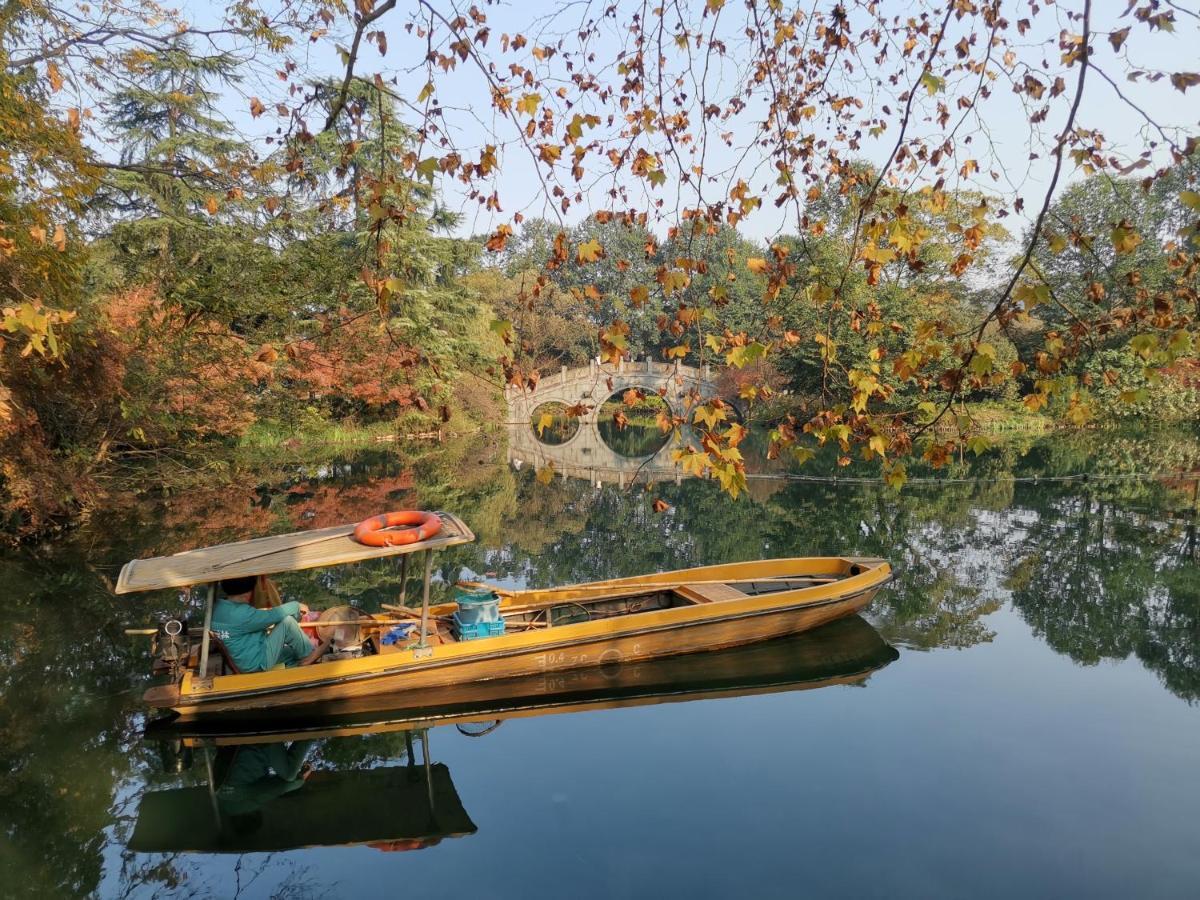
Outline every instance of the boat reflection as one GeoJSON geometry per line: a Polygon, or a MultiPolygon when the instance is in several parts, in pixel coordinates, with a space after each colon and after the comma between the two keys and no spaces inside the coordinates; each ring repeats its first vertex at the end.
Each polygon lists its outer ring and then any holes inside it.
{"type": "MultiPolygon", "coordinates": [[[[143,796],[128,848],[137,853],[236,853],[280,851],[304,847],[364,845],[387,851],[417,849],[434,845],[445,838],[469,835],[477,831],[462,805],[446,766],[429,761],[427,735],[422,734],[424,764],[417,765],[412,740],[408,741],[408,764],[336,771],[311,769],[305,761],[316,742],[309,740],[240,743],[226,740],[218,747],[205,740],[197,749],[205,768],[204,784],[150,792],[143,796]]],[[[184,742],[183,757],[189,756],[191,742],[184,742]]]]}
{"type": "Polygon", "coordinates": [[[143,798],[129,848],[136,852],[260,852],[304,847],[361,844],[389,850],[415,849],[476,831],[444,766],[429,760],[430,729],[454,724],[462,733],[480,737],[507,720],[535,716],[810,689],[861,682],[900,656],[867,621],[855,615],[796,636],[726,650],[527,677],[408,692],[402,698],[372,697],[294,713],[193,720],[163,719],[148,724],[146,738],[160,741],[168,769],[203,765],[204,785],[149,792],[143,798]],[[343,736],[402,733],[405,764],[335,771],[310,769],[306,761],[320,744],[343,736]]]}

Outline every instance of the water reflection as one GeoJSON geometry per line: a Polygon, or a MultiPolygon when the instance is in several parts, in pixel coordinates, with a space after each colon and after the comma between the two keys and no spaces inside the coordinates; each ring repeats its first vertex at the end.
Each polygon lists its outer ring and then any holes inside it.
{"type": "Polygon", "coordinates": [[[128,848],[135,853],[240,853],[269,852],[301,848],[364,845],[383,851],[412,850],[437,845],[442,839],[472,835],[477,829],[461,803],[447,767],[429,760],[427,735],[421,734],[424,756],[420,762],[410,739],[404,764],[345,769],[315,768],[306,760],[316,754],[314,740],[302,739],[262,742],[251,737],[210,742],[181,742],[181,759],[203,758],[201,783],[144,793],[128,848]]]}
{"type": "Polygon", "coordinates": [[[428,756],[440,730],[452,727],[469,736],[483,737],[510,720],[651,705],[816,689],[836,685],[861,684],[900,655],[866,621],[855,615],[801,635],[707,654],[611,665],[590,670],[414,691],[404,696],[404,707],[388,706],[388,698],[361,698],[298,717],[290,712],[191,721],[169,717],[149,723],[146,740],[156,743],[166,771],[199,782],[144,793],[127,847],[135,853],[247,853],[320,846],[365,845],[384,850],[417,849],[476,832],[446,768],[428,756]]]}
{"type": "MultiPolygon", "coordinates": [[[[887,644],[916,649],[864,691],[852,691],[865,718],[855,726],[846,712],[856,701],[834,690],[804,698],[803,745],[815,734],[890,742],[938,773],[936,781],[914,780],[916,794],[944,783],[947,794],[978,798],[991,787],[1007,798],[1026,749],[1001,739],[1026,733],[1036,712],[1041,733],[1060,720],[1089,733],[1109,722],[1120,735],[1074,751],[1064,727],[1023,772],[1025,790],[1056,797],[1060,814],[1080,813],[1073,836],[1111,849],[1087,801],[1069,791],[1076,770],[1115,785],[1129,771],[1149,771],[1183,801],[1194,803],[1195,704],[1200,698],[1200,610],[1195,479],[1147,478],[1015,484],[1010,478],[1090,472],[1097,477],[1199,467],[1200,443],[1189,433],[1134,436],[1082,434],[1010,442],[964,467],[936,473],[978,478],[977,483],[913,486],[898,494],[877,485],[752,479],[750,495],[732,503],[711,481],[667,479],[646,492],[562,477],[541,481],[530,464],[514,470],[497,435],[483,435],[404,456],[390,449],[331,456],[278,471],[241,472],[230,482],[195,484],[166,496],[114,498],[103,518],[54,545],[4,554],[0,569],[7,610],[0,626],[0,866],[10,875],[0,893],[29,896],[234,893],[201,857],[125,853],[145,791],[205,784],[204,758],[196,756],[184,775],[163,775],[157,744],[141,740],[147,646],[121,634],[124,626],[146,624],[179,607],[175,594],[115,599],[110,581],[126,560],[275,532],[351,521],[389,507],[433,507],[461,512],[480,539],[439,556],[438,585],[489,572],[497,582],[534,587],[767,556],[849,553],[889,558],[899,577],[867,616],[887,644]],[[942,684],[964,685],[955,728],[920,746],[920,732],[938,728],[942,684]],[[973,759],[991,745],[1004,750],[987,768],[973,759]],[[1022,685],[1018,677],[1033,656],[1043,668],[1022,685]],[[955,735],[990,736],[950,752],[955,735]],[[1039,765],[1053,756],[1071,770],[1039,765]],[[666,513],[653,512],[656,497],[670,504],[666,513]],[[1154,740],[1125,740],[1152,728],[1154,740]],[[1103,697],[1103,709],[1087,707],[1088,698],[1103,697]],[[899,683],[914,694],[888,692],[899,683]]],[[[400,570],[384,562],[280,578],[285,595],[321,607],[353,602],[374,611],[400,593],[400,570]]],[[[305,759],[317,772],[341,772],[407,762],[406,728],[352,739],[319,739],[305,759]]],[[[553,736],[616,753],[590,715],[508,724],[480,744],[492,753],[515,733],[529,735],[527,752],[536,753],[546,724],[570,722],[553,736]]],[[[484,840],[487,779],[454,760],[456,781],[482,832],[469,840],[447,842],[419,859],[484,840]]],[[[308,856],[276,855],[258,893],[305,896],[308,856]]],[[[745,694],[721,706],[752,729],[741,747],[758,748],[772,731],[754,712],[756,697],[745,694]]],[[[777,786],[791,784],[797,751],[791,745],[775,754],[759,748],[756,764],[777,786]]],[[[1171,847],[1187,832],[1158,813],[1141,827],[1155,847],[1171,847]]],[[[683,737],[705,759],[730,751],[719,728],[683,737]]],[[[610,742],[637,745],[656,726],[644,717],[616,727],[610,742]]],[[[838,820],[845,797],[805,797],[817,822],[838,820]]],[[[786,856],[794,838],[781,832],[778,843],[761,833],[759,867],[786,856]]],[[[948,854],[974,852],[976,841],[949,827],[942,834],[948,854]]],[[[533,815],[534,799],[505,794],[503,815],[533,815]]],[[[971,821],[1004,820],[1004,802],[982,800],[971,821]]],[[[601,779],[612,760],[595,758],[587,776],[561,772],[564,783],[601,779]]],[[[474,717],[516,719],[522,711],[489,707],[482,697],[474,717]]],[[[623,834],[629,822],[616,814],[594,820],[598,831],[623,834]]],[[[1112,815],[1136,818],[1141,807],[1114,794],[1112,815]]],[[[731,838],[712,824],[698,823],[698,836],[715,844],[731,838]]],[[[567,859],[585,835],[577,831],[553,848],[567,859]]],[[[655,716],[705,707],[695,704],[640,711],[655,716]]],[[[1012,852],[1000,856],[1016,872],[1030,861],[1012,852]]],[[[881,769],[891,790],[909,771],[881,769]]],[[[1049,848],[1063,835],[1033,828],[1049,848]]],[[[691,788],[680,788],[669,802],[686,806],[691,788]]],[[[1154,874],[1129,868],[1121,885],[1154,874]]],[[[439,728],[433,750],[451,745],[439,728]]],[[[1101,853],[1115,867],[1121,854],[1101,853]]]]}
{"type": "Polygon", "coordinates": [[[662,481],[681,481],[684,476],[682,469],[673,459],[672,450],[679,445],[653,427],[634,426],[618,429],[609,419],[596,424],[588,423],[578,427],[565,440],[550,442],[540,440],[533,430],[519,424],[507,426],[507,461],[518,470],[524,466],[593,484],[613,484],[622,487],[635,483],[647,484],[662,481]]]}

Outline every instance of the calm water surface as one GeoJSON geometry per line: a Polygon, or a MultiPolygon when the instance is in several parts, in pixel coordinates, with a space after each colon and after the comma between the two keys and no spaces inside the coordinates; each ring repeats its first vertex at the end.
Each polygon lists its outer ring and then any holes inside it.
{"type": "MultiPolygon", "coordinates": [[[[0,646],[0,896],[35,897],[640,897],[644,896],[989,897],[1194,897],[1200,880],[1200,603],[1195,480],[1110,477],[1198,467],[1196,436],[1169,434],[1137,439],[1112,436],[1014,442],[966,467],[927,475],[979,478],[971,483],[914,484],[899,494],[872,484],[752,479],[750,496],[732,502],[711,484],[690,479],[631,489],[608,484],[604,471],[567,479],[545,459],[508,459],[502,440],[469,441],[409,459],[383,452],[304,465],[226,485],[127,502],[62,542],[0,557],[5,607],[0,646]],[[120,632],[181,611],[176,593],[117,599],[108,588],[124,560],[244,537],[355,520],[386,508],[419,503],[459,512],[481,539],[440,556],[438,590],[460,577],[487,574],[506,584],[536,586],[766,556],[856,553],[889,557],[900,576],[864,618],[777,645],[574,681],[571,708],[509,717],[500,727],[443,725],[408,732],[395,721],[364,725],[356,734],[238,748],[147,739],[141,697],[149,643],[120,632]],[[423,744],[428,747],[434,802],[430,815],[423,744]],[[1086,482],[1045,480],[1078,471],[1096,475],[1086,482]],[[650,510],[656,497],[672,505],[664,515],[650,510]],[[209,766],[224,791],[209,793],[209,766]],[[302,761],[310,778],[291,780],[302,761]]],[[[370,610],[398,595],[398,568],[388,561],[279,578],[284,594],[320,606],[353,601],[370,610]]],[[[784,464],[759,461],[757,469],[779,475],[784,464]]]]}

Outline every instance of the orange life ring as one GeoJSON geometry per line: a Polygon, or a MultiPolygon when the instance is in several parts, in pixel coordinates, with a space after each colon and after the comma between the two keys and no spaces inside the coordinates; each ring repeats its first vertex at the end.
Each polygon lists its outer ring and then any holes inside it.
{"type": "Polygon", "coordinates": [[[442,521],[435,513],[415,510],[404,510],[380,514],[364,520],[356,526],[353,535],[355,541],[368,546],[381,547],[405,545],[427,540],[441,531],[442,521]],[[401,530],[385,531],[400,526],[401,530]]]}

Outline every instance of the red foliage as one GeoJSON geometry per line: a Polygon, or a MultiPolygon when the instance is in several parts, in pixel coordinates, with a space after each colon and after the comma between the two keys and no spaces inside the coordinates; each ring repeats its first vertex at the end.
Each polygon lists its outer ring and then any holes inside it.
{"type": "Polygon", "coordinates": [[[351,402],[365,409],[394,411],[414,406],[425,410],[428,405],[410,379],[423,356],[418,349],[399,342],[376,316],[352,315],[344,310],[337,323],[325,322],[320,335],[291,342],[286,345],[286,361],[281,372],[298,398],[306,401],[351,402]]]}
{"type": "Polygon", "coordinates": [[[186,318],[178,311],[165,306],[152,289],[141,288],[110,296],[101,309],[122,370],[121,399],[129,426],[129,435],[136,443],[157,446],[199,437],[240,435],[254,420],[254,387],[272,374],[270,362],[252,354],[245,341],[219,322],[186,318]]]}

